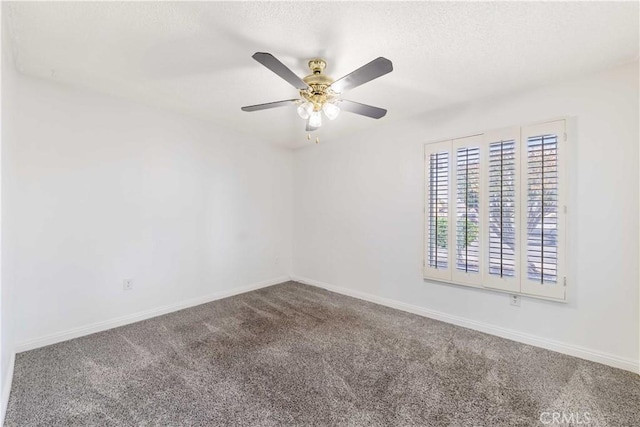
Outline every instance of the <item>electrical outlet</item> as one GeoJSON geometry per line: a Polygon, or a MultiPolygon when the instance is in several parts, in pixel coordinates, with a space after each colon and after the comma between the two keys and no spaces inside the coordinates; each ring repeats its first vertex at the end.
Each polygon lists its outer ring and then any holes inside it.
{"type": "Polygon", "coordinates": [[[123,290],[128,291],[132,290],[133,288],[133,280],[131,279],[124,279],[123,282],[123,290]]]}
{"type": "Polygon", "coordinates": [[[510,305],[515,306],[520,306],[520,296],[518,295],[510,295],[510,305]]]}

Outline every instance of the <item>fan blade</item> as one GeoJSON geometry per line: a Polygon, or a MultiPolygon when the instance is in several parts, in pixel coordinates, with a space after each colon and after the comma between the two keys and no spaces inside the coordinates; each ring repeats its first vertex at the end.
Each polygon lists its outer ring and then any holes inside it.
{"type": "Polygon", "coordinates": [[[275,73],[297,89],[302,90],[308,89],[308,85],[281,62],[270,53],[257,52],[251,57],[275,73]]]}
{"type": "Polygon", "coordinates": [[[309,120],[307,120],[305,130],[308,132],[312,132],[318,129],[318,127],[311,126],[309,122],[309,120]]]}
{"type": "Polygon", "coordinates": [[[281,107],[290,105],[294,105],[299,100],[295,99],[289,99],[291,100],[286,100],[268,103],[260,104],[249,106],[241,107],[241,110],[249,112],[262,110],[281,107]]]}
{"type": "Polygon", "coordinates": [[[349,90],[382,76],[392,71],[394,69],[391,61],[383,57],[380,57],[376,59],[334,82],[330,87],[334,92],[339,93],[349,90]]]}
{"type": "Polygon", "coordinates": [[[338,104],[341,110],[350,112],[372,118],[377,119],[381,118],[385,116],[388,110],[380,108],[347,100],[341,100],[338,104]]]}

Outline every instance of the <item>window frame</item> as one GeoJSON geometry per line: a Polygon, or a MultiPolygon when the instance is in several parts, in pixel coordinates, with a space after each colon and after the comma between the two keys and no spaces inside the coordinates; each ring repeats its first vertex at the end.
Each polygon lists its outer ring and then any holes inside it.
{"type": "Polygon", "coordinates": [[[489,131],[456,138],[424,143],[424,155],[425,181],[423,206],[424,210],[423,280],[526,296],[558,302],[567,302],[567,265],[568,207],[570,187],[568,169],[570,148],[568,135],[569,123],[567,117],[489,131]],[[527,198],[522,196],[527,194],[527,178],[528,156],[527,145],[528,137],[541,135],[544,131],[545,135],[554,132],[557,136],[558,197],[557,220],[557,253],[556,272],[557,282],[552,285],[545,285],[529,279],[526,271],[522,271],[522,266],[527,265],[528,238],[527,223],[527,198]],[[491,142],[497,142],[501,140],[515,140],[515,170],[516,201],[515,224],[516,233],[515,277],[499,277],[489,274],[488,264],[489,260],[489,187],[489,149],[491,142]],[[480,263],[479,273],[466,273],[457,269],[456,249],[457,203],[457,150],[461,147],[479,146],[473,144],[480,144],[480,174],[481,190],[479,196],[480,228],[478,239],[480,263]],[[428,259],[429,231],[429,155],[436,152],[448,152],[449,165],[448,194],[448,259],[447,268],[430,268],[428,259]]]}

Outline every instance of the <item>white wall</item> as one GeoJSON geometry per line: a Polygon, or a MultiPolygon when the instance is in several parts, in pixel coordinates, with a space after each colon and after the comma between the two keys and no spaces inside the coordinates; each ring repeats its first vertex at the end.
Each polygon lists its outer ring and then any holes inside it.
{"type": "Polygon", "coordinates": [[[638,67],[635,63],[587,77],[502,98],[488,100],[406,120],[393,122],[393,110],[389,115],[390,124],[373,123],[370,132],[342,140],[324,140],[322,144],[296,151],[294,159],[294,276],[398,301],[436,311],[609,355],[632,364],[638,361],[639,316],[638,275],[638,181],[638,67]],[[567,304],[524,298],[520,307],[510,306],[507,294],[425,282],[422,278],[423,210],[423,144],[482,131],[554,118],[573,116],[578,130],[571,136],[569,229],[569,283],[567,304]]]}
{"type": "Polygon", "coordinates": [[[3,235],[3,285],[12,284],[16,345],[56,333],[268,280],[286,278],[291,268],[292,152],[273,147],[211,124],[113,98],[17,75],[10,110],[15,114],[14,133],[3,141],[3,235]],[[121,283],[126,278],[134,279],[134,289],[125,293],[121,283]]]}
{"type": "MultiPolygon", "coordinates": [[[[0,425],[2,425],[10,388],[12,369],[11,363],[14,353],[13,325],[12,312],[13,307],[12,300],[12,283],[2,281],[2,260],[0,256],[0,425]]],[[[15,114],[10,107],[15,101],[15,76],[10,49],[7,49],[5,33],[6,27],[2,25],[1,86],[1,95],[2,103],[0,124],[1,128],[0,143],[0,172],[3,172],[3,164],[6,159],[3,155],[5,141],[13,137],[15,129],[15,114]]],[[[2,241],[1,236],[5,233],[0,226],[0,250],[2,241]]],[[[4,220],[1,215],[2,209],[0,209],[0,219],[2,224],[4,220]]],[[[0,199],[0,207],[4,206],[0,197],[0,199]]],[[[0,26],[3,23],[0,15],[0,26]]],[[[0,186],[0,195],[3,190],[0,186]]],[[[3,8],[0,6],[0,14],[3,8]]],[[[4,183],[0,180],[3,188],[4,183]]]]}

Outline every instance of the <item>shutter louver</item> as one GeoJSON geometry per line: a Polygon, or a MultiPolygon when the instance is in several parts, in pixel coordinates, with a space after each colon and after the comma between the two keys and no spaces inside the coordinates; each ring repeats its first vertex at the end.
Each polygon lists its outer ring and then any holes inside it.
{"type": "Polygon", "coordinates": [[[480,231],[479,202],[480,192],[480,147],[463,147],[456,150],[456,188],[457,193],[456,218],[456,270],[468,273],[479,273],[480,253],[478,238],[480,231]]]}
{"type": "Polygon", "coordinates": [[[512,277],[516,275],[515,267],[516,253],[516,176],[517,168],[515,140],[493,142],[489,146],[488,207],[488,274],[500,277],[512,277]]]}
{"type": "Polygon", "coordinates": [[[449,238],[448,219],[449,212],[448,208],[449,194],[449,152],[437,152],[429,155],[429,183],[428,196],[429,200],[428,223],[428,254],[427,258],[428,266],[437,269],[444,269],[448,268],[448,242],[449,238]]]}
{"type": "Polygon", "coordinates": [[[557,284],[558,250],[558,163],[557,155],[558,141],[557,135],[530,136],[527,140],[527,202],[526,206],[527,226],[527,276],[529,280],[534,280],[542,284],[557,284]]]}

